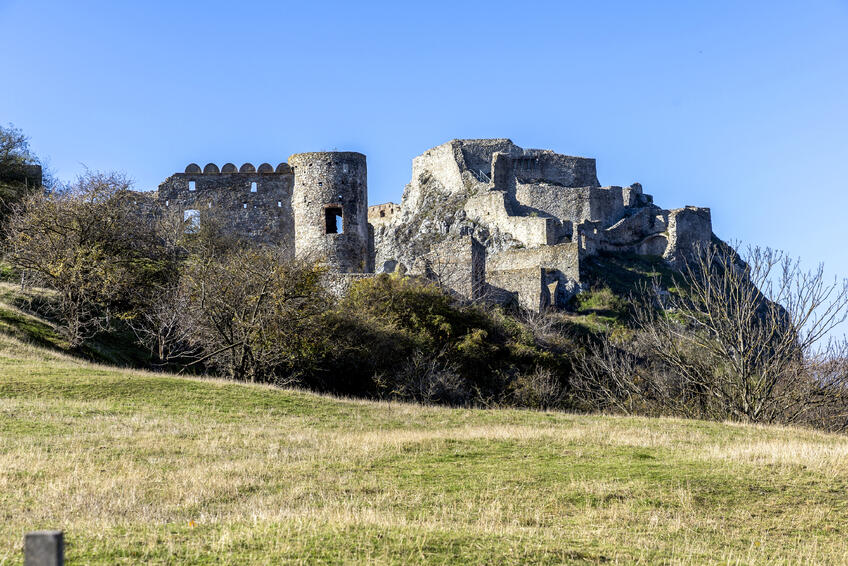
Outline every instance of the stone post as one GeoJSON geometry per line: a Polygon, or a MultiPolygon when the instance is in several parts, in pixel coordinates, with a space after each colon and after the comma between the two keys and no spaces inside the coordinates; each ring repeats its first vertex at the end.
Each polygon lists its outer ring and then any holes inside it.
{"type": "Polygon", "coordinates": [[[64,549],[63,532],[56,530],[45,530],[26,533],[24,547],[24,566],[64,566],[64,549]]]}

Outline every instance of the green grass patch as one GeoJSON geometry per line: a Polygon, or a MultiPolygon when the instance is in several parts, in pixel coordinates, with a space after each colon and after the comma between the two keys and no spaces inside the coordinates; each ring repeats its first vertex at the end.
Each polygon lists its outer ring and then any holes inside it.
{"type": "Polygon", "coordinates": [[[23,532],[40,528],[65,529],[68,564],[245,564],[249,563],[506,564],[619,563],[736,564],[844,563],[848,557],[848,503],[848,438],[805,430],[680,420],[575,415],[551,412],[455,409],[337,399],[296,391],[95,366],[4,338],[0,342],[0,564],[20,564],[23,532]]]}

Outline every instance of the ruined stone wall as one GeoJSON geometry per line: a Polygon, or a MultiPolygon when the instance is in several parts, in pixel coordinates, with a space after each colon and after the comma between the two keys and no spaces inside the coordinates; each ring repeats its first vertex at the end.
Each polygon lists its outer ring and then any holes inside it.
{"type": "Polygon", "coordinates": [[[522,183],[545,182],[566,187],[597,187],[599,184],[596,173],[596,159],[561,155],[549,150],[522,150],[521,154],[513,157],[513,170],[518,181],[522,183]]]}
{"type": "Polygon", "coordinates": [[[656,207],[644,207],[610,227],[604,230],[598,235],[599,240],[595,247],[600,251],[613,252],[625,252],[643,255],[663,255],[668,243],[666,231],[668,222],[668,213],[656,207]]]}
{"type": "Polygon", "coordinates": [[[524,268],[504,269],[487,272],[487,297],[490,301],[504,304],[512,302],[527,310],[538,312],[548,307],[551,302],[550,293],[547,287],[547,279],[545,269],[539,266],[533,266],[524,268]]]}
{"type": "Polygon", "coordinates": [[[336,297],[343,297],[349,292],[350,288],[358,282],[364,279],[370,278],[376,275],[372,273],[343,273],[335,271],[326,271],[321,278],[321,283],[324,289],[332,295],[336,297]]]}
{"type": "Polygon", "coordinates": [[[498,139],[478,139],[452,140],[452,144],[459,149],[459,162],[460,168],[470,170],[478,179],[482,180],[480,173],[490,175],[492,161],[495,154],[509,154],[517,151],[517,146],[509,139],[502,138],[498,139]]]}
{"type": "Polygon", "coordinates": [[[691,207],[669,210],[663,210],[655,206],[643,207],[607,229],[599,222],[586,221],[577,226],[575,241],[579,244],[582,255],[593,255],[604,252],[609,253],[631,253],[662,256],[674,265],[678,265],[699,245],[708,245],[712,237],[711,215],[708,208],[691,207]]]}
{"type": "Polygon", "coordinates": [[[371,225],[376,227],[391,222],[396,214],[399,214],[401,209],[400,205],[392,202],[371,206],[368,207],[368,221],[371,225]]]}
{"type": "Polygon", "coordinates": [[[470,235],[447,238],[436,244],[432,250],[414,263],[409,273],[413,275],[423,275],[436,282],[443,288],[451,290],[465,299],[474,300],[483,298],[485,286],[486,260],[486,250],[484,246],[470,235]]]}
{"type": "Polygon", "coordinates": [[[369,229],[367,218],[367,178],[366,157],[360,153],[350,152],[316,152],[295,154],[288,158],[294,173],[294,186],[292,194],[292,206],[296,228],[295,239],[295,249],[298,256],[309,257],[325,262],[328,267],[344,273],[362,273],[373,269],[369,229]]]}
{"type": "Polygon", "coordinates": [[[42,166],[37,164],[10,164],[0,170],[0,182],[13,183],[33,187],[40,187],[43,183],[43,173],[42,166]]]}
{"type": "Polygon", "coordinates": [[[711,213],[709,208],[688,206],[683,208],[668,211],[668,246],[663,255],[665,259],[678,266],[687,259],[691,253],[699,247],[707,246],[711,241],[712,236],[711,213]]]}
{"type": "Polygon", "coordinates": [[[261,165],[258,171],[252,164],[246,163],[239,169],[229,162],[220,169],[214,164],[207,164],[202,171],[196,164],[190,164],[183,173],[177,173],[166,179],[158,188],[157,205],[163,213],[173,212],[186,218],[210,210],[223,220],[228,231],[259,242],[292,248],[294,241],[294,222],[291,204],[293,177],[291,170],[285,162],[274,168],[268,164],[261,165]]]}
{"type": "Polygon", "coordinates": [[[525,249],[516,249],[506,250],[500,253],[492,255],[487,261],[487,274],[495,271],[539,266],[560,271],[567,277],[574,280],[579,280],[579,257],[577,243],[564,243],[556,245],[525,249]]]}
{"type": "Polygon", "coordinates": [[[581,281],[580,272],[581,253],[578,244],[574,242],[526,249],[516,249],[506,250],[487,258],[486,269],[486,282],[492,288],[509,292],[515,295],[520,305],[525,308],[537,310],[550,306],[564,307],[578,289],[581,281]]]}
{"type": "Polygon", "coordinates": [[[465,209],[469,217],[479,222],[496,225],[501,231],[509,234],[524,245],[530,247],[557,243],[560,235],[560,226],[553,218],[533,216],[518,216],[510,214],[508,207],[506,193],[502,191],[491,190],[479,193],[469,199],[465,205],[465,209]]]}

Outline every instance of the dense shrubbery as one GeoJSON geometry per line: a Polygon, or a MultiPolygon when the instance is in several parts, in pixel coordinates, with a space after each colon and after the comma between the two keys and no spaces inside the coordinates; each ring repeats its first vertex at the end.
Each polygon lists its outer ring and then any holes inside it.
{"type": "Polygon", "coordinates": [[[514,319],[497,309],[487,309],[480,305],[461,305],[432,283],[416,278],[381,275],[357,283],[329,316],[333,323],[333,350],[328,354],[327,365],[333,376],[347,376],[354,388],[381,396],[451,404],[504,403],[509,401],[511,389],[520,376],[539,367],[553,367],[564,380],[567,375],[565,371],[566,357],[536,345],[532,334],[514,319]]]}

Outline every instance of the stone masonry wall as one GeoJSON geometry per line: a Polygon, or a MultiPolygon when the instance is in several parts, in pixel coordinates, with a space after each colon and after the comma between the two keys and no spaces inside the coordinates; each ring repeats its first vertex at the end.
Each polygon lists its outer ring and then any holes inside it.
{"type": "Polygon", "coordinates": [[[259,242],[293,248],[294,240],[294,223],[291,205],[293,175],[287,164],[282,163],[275,168],[263,163],[258,172],[249,162],[237,170],[233,164],[227,164],[220,171],[215,164],[209,164],[202,170],[195,164],[189,165],[184,173],[177,173],[167,178],[159,187],[157,198],[158,206],[163,213],[174,211],[186,219],[205,210],[212,210],[225,220],[225,228],[234,233],[259,242]]]}
{"type": "Polygon", "coordinates": [[[401,208],[398,204],[391,202],[368,207],[368,222],[374,227],[391,222],[395,214],[400,213],[401,208]]]}
{"type": "Polygon", "coordinates": [[[325,262],[327,266],[344,273],[358,273],[373,271],[373,254],[368,253],[372,249],[367,217],[367,177],[366,158],[363,154],[352,152],[315,152],[295,154],[289,158],[294,174],[295,182],[292,194],[292,207],[296,226],[295,249],[298,256],[309,257],[325,262]],[[340,217],[340,229],[335,228],[333,214],[340,217]]]}

